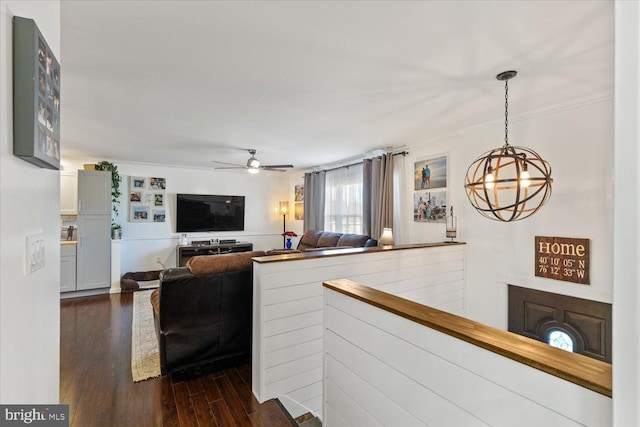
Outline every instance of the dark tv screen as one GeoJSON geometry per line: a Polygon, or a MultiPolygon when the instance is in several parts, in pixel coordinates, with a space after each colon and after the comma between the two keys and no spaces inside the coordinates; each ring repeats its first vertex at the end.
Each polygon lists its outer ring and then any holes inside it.
{"type": "Polygon", "coordinates": [[[220,231],[244,231],[245,196],[208,195],[186,194],[177,194],[177,203],[176,224],[177,232],[197,232],[220,231]]]}

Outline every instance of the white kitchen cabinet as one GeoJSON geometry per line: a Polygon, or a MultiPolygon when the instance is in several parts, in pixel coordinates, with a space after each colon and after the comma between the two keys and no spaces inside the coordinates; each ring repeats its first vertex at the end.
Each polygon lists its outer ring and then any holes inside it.
{"type": "Polygon", "coordinates": [[[68,292],[76,290],[76,245],[62,245],[60,252],[60,292],[68,292]]]}
{"type": "Polygon", "coordinates": [[[78,215],[77,222],[78,230],[77,253],[77,290],[82,290],[103,288],[107,288],[111,286],[110,274],[111,267],[110,250],[111,246],[110,229],[110,215],[78,215]]]}
{"type": "Polygon", "coordinates": [[[76,291],[111,287],[110,273],[111,267],[111,172],[105,171],[92,171],[78,170],[78,177],[77,258],[77,270],[76,291]]]}
{"type": "Polygon", "coordinates": [[[60,171],[60,211],[61,215],[77,215],[78,200],[77,177],[77,173],[74,171],[60,171]]]}
{"type": "Polygon", "coordinates": [[[83,170],[78,170],[78,215],[111,215],[111,172],[107,171],[83,170]]]}

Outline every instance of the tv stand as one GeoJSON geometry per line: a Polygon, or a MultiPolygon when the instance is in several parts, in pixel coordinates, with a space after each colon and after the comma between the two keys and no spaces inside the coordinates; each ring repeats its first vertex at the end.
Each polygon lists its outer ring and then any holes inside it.
{"type": "Polygon", "coordinates": [[[176,265],[179,267],[184,267],[189,259],[194,256],[213,255],[218,255],[227,253],[253,251],[253,244],[249,242],[237,242],[235,243],[224,243],[204,245],[200,244],[194,245],[178,245],[176,252],[176,265]]]}

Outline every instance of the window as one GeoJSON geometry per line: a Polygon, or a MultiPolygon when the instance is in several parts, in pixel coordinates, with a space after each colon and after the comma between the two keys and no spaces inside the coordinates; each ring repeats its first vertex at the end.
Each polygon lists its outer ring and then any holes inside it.
{"type": "Polygon", "coordinates": [[[563,331],[559,329],[553,329],[549,332],[547,342],[553,347],[559,348],[566,351],[573,352],[574,350],[574,340],[570,335],[563,331]]]}
{"type": "Polygon", "coordinates": [[[362,215],[363,171],[362,164],[358,164],[350,166],[327,171],[325,185],[325,230],[342,233],[349,233],[362,234],[362,215]]]}

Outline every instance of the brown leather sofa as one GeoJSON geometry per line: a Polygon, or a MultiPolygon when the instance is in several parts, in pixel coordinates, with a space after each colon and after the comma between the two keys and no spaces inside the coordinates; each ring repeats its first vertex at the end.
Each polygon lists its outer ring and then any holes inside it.
{"type": "Polygon", "coordinates": [[[159,288],[152,293],[151,300],[154,312],[155,327],[159,346],[161,373],[165,375],[179,372],[198,373],[210,368],[250,359],[251,351],[253,280],[253,257],[265,255],[264,251],[253,251],[218,255],[193,257],[187,263],[186,267],[170,268],[161,272],[159,288]]]}
{"type": "Polygon", "coordinates": [[[377,240],[371,238],[365,235],[328,232],[329,231],[308,230],[302,236],[297,246],[297,250],[302,251],[312,251],[351,247],[368,247],[377,246],[377,240]]]}

